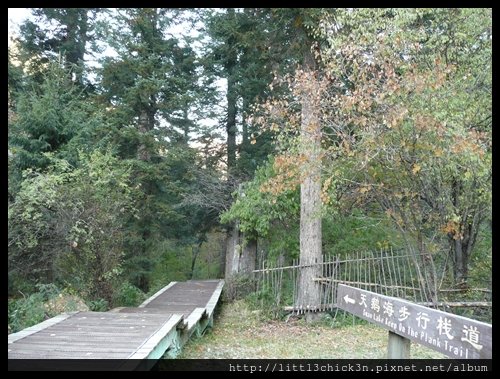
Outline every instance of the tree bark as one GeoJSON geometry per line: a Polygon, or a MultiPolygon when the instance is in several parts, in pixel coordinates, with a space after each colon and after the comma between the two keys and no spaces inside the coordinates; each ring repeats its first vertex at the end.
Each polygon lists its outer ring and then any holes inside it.
{"type": "MultiPolygon", "coordinates": [[[[228,86],[227,97],[228,107],[226,128],[227,136],[227,171],[229,176],[232,174],[235,168],[236,160],[236,115],[237,111],[236,104],[236,95],[235,84],[231,74],[228,74],[228,86]]],[[[230,277],[238,272],[240,250],[239,239],[239,231],[238,224],[235,223],[228,229],[226,249],[225,279],[230,277]]]]}
{"type": "MultiPolygon", "coordinates": [[[[191,267],[189,275],[189,280],[193,279],[194,273],[195,268],[197,259],[201,250],[201,248],[203,241],[201,240],[194,246],[192,246],[192,254],[191,267]]],[[[208,263],[207,266],[209,266],[208,263]]]]}
{"type": "Polygon", "coordinates": [[[66,67],[71,70],[75,75],[75,82],[83,86],[84,55],[86,48],[86,43],[88,39],[88,8],[75,8],[68,11],[69,13],[67,28],[67,40],[71,42],[72,49],[65,52],[66,58],[66,67]]]}
{"type": "MultiPolygon", "coordinates": [[[[248,125],[247,120],[244,114],[242,116],[242,134],[241,151],[243,152],[247,152],[249,145],[249,140],[248,125]]],[[[248,110],[249,108],[248,100],[245,98],[243,98],[242,110],[248,110]]]]}
{"type": "MultiPolygon", "coordinates": [[[[482,210],[476,208],[461,215],[461,219],[459,227],[460,233],[459,239],[455,234],[449,233],[448,238],[450,245],[450,251],[453,264],[453,271],[455,284],[465,287],[467,287],[469,259],[476,242],[480,227],[484,220],[484,214],[482,210]]],[[[461,183],[458,179],[454,179],[452,186],[452,201],[456,209],[460,209],[460,197],[463,187],[461,183]]]]}
{"type": "Polygon", "coordinates": [[[236,137],[237,129],[236,125],[237,103],[237,96],[235,86],[235,82],[232,72],[228,76],[228,80],[227,101],[228,105],[227,118],[226,128],[227,136],[227,164],[229,174],[234,169],[236,161],[236,137]]]}
{"type": "Polygon", "coordinates": [[[225,275],[226,280],[238,273],[239,261],[240,256],[239,233],[239,229],[237,221],[229,228],[227,232],[226,243],[226,254],[225,275]]]}
{"type": "MultiPolygon", "coordinates": [[[[320,196],[321,190],[321,159],[320,155],[321,145],[321,130],[319,116],[319,85],[314,73],[315,67],[314,57],[311,52],[307,51],[304,57],[304,76],[302,82],[301,146],[303,155],[307,161],[303,171],[304,178],[301,184],[300,244],[300,265],[307,265],[321,262],[322,256],[322,247],[321,200],[320,196]]],[[[316,307],[320,305],[321,298],[320,285],[312,279],[321,275],[321,265],[301,268],[299,278],[299,289],[295,305],[306,310],[310,307],[316,307]]],[[[309,321],[319,316],[308,312],[305,319],[309,321]]]]}
{"type": "MultiPolygon", "coordinates": [[[[140,143],[137,149],[137,159],[145,162],[150,160],[151,155],[145,142],[144,142],[147,137],[147,133],[154,128],[154,110],[150,110],[142,109],[139,116],[138,125],[138,129],[141,134],[142,141],[140,143]]],[[[146,258],[148,254],[147,243],[151,236],[151,233],[149,229],[149,223],[150,215],[148,210],[143,210],[144,213],[142,223],[142,238],[141,255],[146,258]]],[[[145,292],[149,291],[149,279],[147,275],[140,273],[138,279],[138,287],[145,292]]],[[[148,180],[142,182],[142,189],[148,197],[152,192],[151,182],[148,180]]],[[[145,203],[143,206],[147,206],[145,203]]]]}
{"type": "MultiPolygon", "coordinates": [[[[227,169],[229,178],[235,169],[236,161],[236,137],[237,129],[236,125],[237,105],[237,97],[236,82],[234,72],[237,62],[236,50],[234,44],[234,39],[231,35],[227,41],[227,45],[228,55],[224,65],[227,77],[227,91],[226,95],[227,103],[227,118],[226,122],[227,144],[227,169]]],[[[227,232],[226,243],[226,254],[225,279],[229,278],[238,272],[240,252],[239,235],[239,230],[238,223],[236,222],[230,226],[227,232]]],[[[228,20],[235,17],[234,9],[230,8],[227,11],[228,20]]]]}
{"type": "MultiPolygon", "coordinates": [[[[145,110],[142,110],[139,116],[138,125],[138,129],[141,134],[141,138],[146,138],[147,134],[154,127],[150,123],[150,118],[148,114],[145,110]]],[[[141,142],[137,149],[137,156],[138,160],[145,161],[150,161],[150,154],[145,143],[141,142]]]]}
{"type": "MultiPolygon", "coordinates": [[[[227,141],[227,163],[228,173],[231,173],[235,166],[236,160],[236,137],[237,129],[236,125],[237,105],[237,95],[235,68],[236,70],[238,59],[236,53],[235,40],[233,36],[230,36],[227,41],[227,45],[228,56],[225,62],[224,66],[227,76],[227,92],[226,96],[227,102],[227,119],[226,123],[227,141]]],[[[228,18],[232,20],[235,16],[235,12],[233,8],[228,8],[228,18]]]]}
{"type": "Polygon", "coordinates": [[[257,241],[252,239],[246,241],[243,233],[239,229],[238,223],[235,223],[233,227],[228,230],[226,242],[226,253],[225,276],[226,279],[238,274],[251,274],[253,270],[255,270],[256,265],[257,241]]]}
{"type": "Polygon", "coordinates": [[[455,280],[456,284],[466,283],[467,279],[467,262],[465,253],[463,250],[462,242],[458,239],[454,241],[453,250],[454,248],[455,272],[455,280]]]}
{"type": "MultiPolygon", "coordinates": [[[[246,241],[242,241],[243,245],[242,254],[240,258],[239,272],[251,275],[253,270],[255,270],[256,266],[257,244],[257,240],[253,239],[250,239],[246,241]]],[[[242,238],[242,233],[241,236],[242,238]]]]}
{"type": "Polygon", "coordinates": [[[226,243],[228,235],[230,234],[226,233],[226,238],[221,238],[220,240],[219,259],[219,268],[217,274],[217,278],[221,278],[225,277],[226,259],[227,255],[226,251],[227,249],[226,247],[227,243],[226,243]]]}

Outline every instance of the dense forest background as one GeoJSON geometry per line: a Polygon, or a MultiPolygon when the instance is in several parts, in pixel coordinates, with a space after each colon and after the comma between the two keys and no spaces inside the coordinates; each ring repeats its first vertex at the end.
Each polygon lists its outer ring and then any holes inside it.
{"type": "Polygon", "coordinates": [[[359,250],[404,249],[430,255],[445,268],[440,279],[459,289],[474,286],[491,289],[492,9],[316,9],[246,8],[242,9],[90,8],[35,8],[8,49],[8,253],[9,329],[15,331],[72,305],[103,311],[116,306],[134,305],[172,280],[231,277],[254,269],[256,261],[269,260],[283,263],[322,254],[348,255],[359,250]]]}

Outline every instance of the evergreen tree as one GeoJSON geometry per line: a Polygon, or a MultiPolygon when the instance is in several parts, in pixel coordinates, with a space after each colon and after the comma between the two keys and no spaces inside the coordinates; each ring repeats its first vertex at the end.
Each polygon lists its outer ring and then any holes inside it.
{"type": "Polygon", "coordinates": [[[55,62],[50,62],[40,85],[33,84],[29,90],[18,92],[15,107],[15,117],[9,121],[9,149],[19,174],[27,168],[44,169],[49,162],[44,153],[54,153],[60,157],[69,159],[74,165],[77,161],[75,143],[81,149],[93,142],[83,136],[88,135],[96,126],[99,121],[95,116],[97,110],[91,106],[91,101],[83,95],[81,88],[68,79],[68,71],[55,62]],[[72,138],[78,138],[78,142],[74,141],[71,145],[72,138]]]}
{"type": "Polygon", "coordinates": [[[61,59],[67,69],[70,77],[79,84],[83,84],[85,68],[85,55],[88,51],[88,43],[92,42],[95,37],[94,27],[97,14],[101,10],[97,8],[33,8],[32,13],[35,21],[28,20],[19,27],[21,34],[19,40],[21,49],[20,60],[26,64],[34,74],[42,70],[42,65],[54,59],[61,59]]]}
{"type": "MultiPolygon", "coordinates": [[[[116,25],[110,25],[109,42],[118,52],[118,57],[106,58],[103,64],[102,75],[103,97],[110,110],[108,117],[112,127],[112,139],[116,145],[120,156],[133,161],[136,184],[140,186],[143,194],[140,206],[140,219],[130,219],[131,236],[129,250],[129,268],[137,273],[135,283],[146,291],[149,287],[148,274],[152,270],[151,252],[160,237],[173,237],[179,234],[179,222],[183,216],[175,206],[181,201],[181,188],[190,169],[180,170],[181,159],[191,154],[187,143],[196,129],[190,113],[195,106],[197,86],[196,57],[192,48],[182,45],[178,39],[168,34],[167,30],[178,11],[154,8],[120,9],[115,19],[116,25]]],[[[193,162],[190,157],[185,163],[193,162]]]]}

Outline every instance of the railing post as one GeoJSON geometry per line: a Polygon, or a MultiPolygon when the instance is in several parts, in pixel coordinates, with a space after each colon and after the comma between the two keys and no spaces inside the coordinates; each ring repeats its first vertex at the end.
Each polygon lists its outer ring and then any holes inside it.
{"type": "Polygon", "coordinates": [[[388,333],[388,359],[410,359],[410,340],[390,331],[388,333]]]}

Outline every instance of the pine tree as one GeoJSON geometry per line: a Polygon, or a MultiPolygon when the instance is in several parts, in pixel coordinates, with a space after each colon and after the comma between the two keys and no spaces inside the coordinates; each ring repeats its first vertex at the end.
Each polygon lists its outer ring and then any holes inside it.
{"type": "Polygon", "coordinates": [[[77,83],[83,84],[85,69],[85,54],[89,51],[87,44],[93,41],[95,37],[94,28],[97,14],[101,10],[97,8],[33,8],[32,11],[35,21],[28,20],[21,25],[20,30],[21,34],[19,39],[21,50],[20,57],[21,61],[28,65],[33,73],[43,71],[43,64],[55,59],[61,60],[68,71],[69,77],[77,83]]]}
{"type": "Polygon", "coordinates": [[[108,118],[112,126],[111,137],[121,157],[134,161],[136,184],[141,188],[143,195],[141,203],[140,219],[130,219],[131,236],[129,250],[129,268],[137,273],[135,282],[143,291],[149,288],[148,275],[152,268],[151,251],[161,237],[176,236],[180,229],[179,221],[183,216],[174,206],[180,202],[181,187],[189,170],[179,170],[180,158],[186,158],[187,163],[192,162],[191,151],[187,144],[196,125],[190,114],[195,107],[197,90],[196,59],[195,53],[190,47],[182,46],[179,40],[166,32],[178,12],[166,9],[149,8],[120,9],[115,19],[116,25],[110,25],[109,42],[118,52],[118,57],[105,58],[102,71],[103,100],[107,103],[109,111],[108,118]]]}

